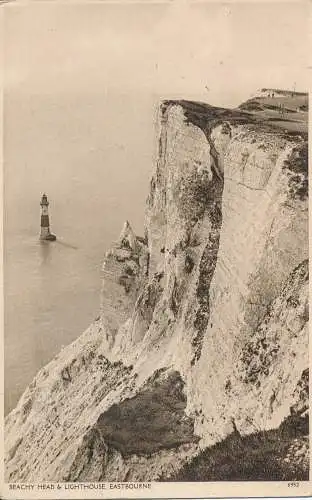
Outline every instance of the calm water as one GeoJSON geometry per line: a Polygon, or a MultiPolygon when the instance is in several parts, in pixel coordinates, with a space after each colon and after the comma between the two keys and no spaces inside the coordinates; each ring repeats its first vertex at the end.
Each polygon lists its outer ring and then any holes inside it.
{"type": "Polygon", "coordinates": [[[112,95],[100,96],[74,96],[19,96],[12,93],[5,97],[4,177],[5,191],[4,287],[5,293],[5,412],[14,407],[20,395],[41,366],[47,363],[62,347],[76,338],[99,313],[100,269],[104,253],[118,236],[125,219],[129,219],[137,233],[143,234],[144,208],[152,168],[154,99],[142,99],[112,95]],[[50,202],[50,215],[51,229],[58,237],[57,242],[43,243],[38,242],[40,214],[39,201],[43,191],[47,192],[50,202]]]}

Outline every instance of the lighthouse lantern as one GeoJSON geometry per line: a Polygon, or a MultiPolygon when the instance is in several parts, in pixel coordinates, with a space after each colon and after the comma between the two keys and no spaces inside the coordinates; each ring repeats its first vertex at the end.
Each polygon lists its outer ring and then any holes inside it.
{"type": "Polygon", "coordinates": [[[40,204],[42,207],[45,206],[49,206],[49,201],[48,203],[47,195],[44,193],[42,196],[40,204]]]}

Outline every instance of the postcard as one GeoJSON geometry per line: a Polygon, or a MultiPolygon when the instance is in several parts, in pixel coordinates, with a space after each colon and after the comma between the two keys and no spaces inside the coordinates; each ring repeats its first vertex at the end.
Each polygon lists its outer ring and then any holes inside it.
{"type": "Polygon", "coordinates": [[[2,343],[3,361],[3,434],[1,498],[8,499],[175,498],[302,497],[311,495],[309,437],[309,291],[308,184],[309,43],[311,3],[303,1],[29,1],[1,1],[3,82],[2,104],[3,262],[2,343]]]}

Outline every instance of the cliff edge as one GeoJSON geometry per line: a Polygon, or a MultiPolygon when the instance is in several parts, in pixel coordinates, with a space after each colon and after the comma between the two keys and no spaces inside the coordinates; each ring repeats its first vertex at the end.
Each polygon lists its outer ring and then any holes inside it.
{"type": "Polygon", "coordinates": [[[39,372],[5,422],[6,481],[105,481],[155,480],[308,479],[308,153],[307,138],[302,128],[286,130],[241,109],[230,110],[188,101],[164,101],[159,109],[158,152],[146,208],[145,236],[137,237],[127,221],[119,238],[105,257],[102,273],[103,280],[101,315],[87,331],[39,372]]]}

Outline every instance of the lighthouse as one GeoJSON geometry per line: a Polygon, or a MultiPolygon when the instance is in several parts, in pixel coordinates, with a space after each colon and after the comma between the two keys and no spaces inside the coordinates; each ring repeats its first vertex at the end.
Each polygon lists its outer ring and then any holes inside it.
{"type": "Polygon", "coordinates": [[[41,221],[40,236],[40,240],[45,240],[52,241],[56,240],[56,236],[54,234],[50,233],[49,214],[48,210],[49,204],[46,194],[43,194],[41,200],[40,204],[41,208],[41,221]]]}

